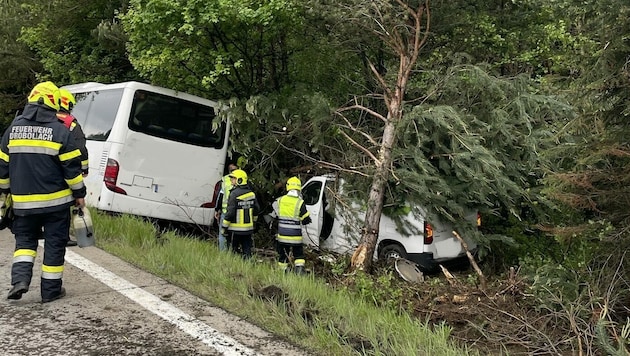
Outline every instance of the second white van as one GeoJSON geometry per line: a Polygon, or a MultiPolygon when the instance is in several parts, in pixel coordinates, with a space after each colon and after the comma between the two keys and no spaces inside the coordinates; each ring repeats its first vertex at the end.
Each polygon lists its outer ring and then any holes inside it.
{"type": "MultiPolygon", "coordinates": [[[[421,214],[409,213],[401,219],[405,231],[397,226],[396,221],[383,214],[380,221],[379,236],[374,257],[376,259],[402,258],[415,262],[424,272],[433,272],[437,270],[440,263],[451,262],[460,259],[466,259],[466,252],[459,241],[453,234],[453,225],[434,221],[430,222],[425,219],[421,209],[417,209],[421,214]]],[[[315,176],[302,185],[302,195],[313,222],[303,229],[303,239],[305,244],[339,253],[353,253],[359,244],[365,210],[356,204],[343,203],[339,198],[343,194],[341,181],[333,176],[315,176]]],[[[472,226],[481,224],[477,211],[471,211],[466,218],[472,226]]],[[[468,248],[473,252],[477,246],[475,242],[464,236],[468,248]]]]}

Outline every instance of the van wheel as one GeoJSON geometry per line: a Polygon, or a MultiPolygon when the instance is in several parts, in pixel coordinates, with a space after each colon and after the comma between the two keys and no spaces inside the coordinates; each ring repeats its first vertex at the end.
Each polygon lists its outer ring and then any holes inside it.
{"type": "Polygon", "coordinates": [[[390,244],[383,247],[379,252],[379,259],[384,260],[396,259],[401,258],[406,258],[407,254],[405,250],[402,246],[394,244],[390,244]]]}

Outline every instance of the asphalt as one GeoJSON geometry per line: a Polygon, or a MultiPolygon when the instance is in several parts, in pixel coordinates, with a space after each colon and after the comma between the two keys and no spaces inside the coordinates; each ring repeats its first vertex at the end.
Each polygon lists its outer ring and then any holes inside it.
{"type": "Polygon", "coordinates": [[[40,278],[43,249],[40,244],[29,291],[19,300],[6,300],[10,285],[10,272],[14,247],[14,236],[7,229],[0,231],[0,349],[3,355],[159,355],[308,355],[305,351],[300,350],[275,336],[149,273],[143,271],[95,247],[68,247],[63,282],[67,292],[64,298],[48,303],[41,303],[40,290],[40,278]]]}

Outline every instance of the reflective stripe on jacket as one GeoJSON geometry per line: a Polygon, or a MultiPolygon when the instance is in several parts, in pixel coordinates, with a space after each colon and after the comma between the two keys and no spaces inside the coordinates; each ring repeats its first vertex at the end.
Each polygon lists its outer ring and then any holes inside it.
{"type": "Polygon", "coordinates": [[[310,214],[305,208],[303,200],[297,196],[287,194],[277,199],[278,231],[277,240],[282,243],[293,244],[302,244],[302,231],[301,227],[302,223],[310,214]]]}
{"type": "Polygon", "coordinates": [[[26,215],[52,212],[67,208],[78,198],[84,198],[86,190],[81,173],[80,152],[69,130],[58,120],[54,111],[36,104],[27,104],[22,115],[18,116],[5,131],[0,146],[0,190],[12,193],[13,207],[16,215],[26,215]]]}

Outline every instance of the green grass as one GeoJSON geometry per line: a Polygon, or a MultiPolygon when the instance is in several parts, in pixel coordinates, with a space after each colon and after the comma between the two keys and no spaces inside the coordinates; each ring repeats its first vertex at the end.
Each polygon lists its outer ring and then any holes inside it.
{"type": "Polygon", "coordinates": [[[286,275],[275,269],[275,263],[268,261],[243,261],[239,256],[220,252],[214,243],[184,236],[179,236],[172,232],[158,234],[154,226],[138,218],[127,216],[114,217],[98,213],[92,210],[97,246],[142,269],[161,277],[211,303],[245,319],[315,354],[326,355],[455,355],[473,354],[474,352],[457,347],[449,339],[450,329],[445,326],[429,326],[386,308],[379,308],[346,290],[335,290],[313,276],[286,275]]]}

